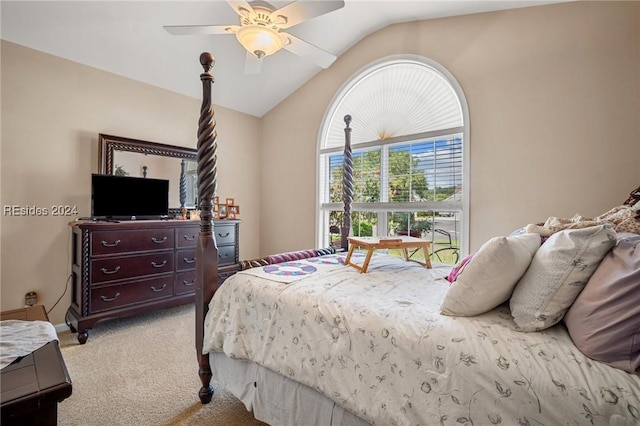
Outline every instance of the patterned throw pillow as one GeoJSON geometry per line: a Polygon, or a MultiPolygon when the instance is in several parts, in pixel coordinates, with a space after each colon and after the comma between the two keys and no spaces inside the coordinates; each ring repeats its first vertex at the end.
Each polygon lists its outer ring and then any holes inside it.
{"type": "Polygon", "coordinates": [[[553,234],[537,251],[528,269],[517,284],[510,300],[511,313],[518,329],[522,331],[538,331],[552,326],[561,320],[602,260],[614,245],[616,235],[610,224],[577,229],[567,229],[553,234]]]}
{"type": "Polygon", "coordinates": [[[440,308],[441,314],[456,316],[472,316],[484,313],[496,307],[509,299],[515,285],[519,279],[526,271],[536,250],[540,247],[540,234],[523,234],[514,236],[492,238],[484,244],[458,274],[455,281],[450,286],[444,298],[440,308]]]}

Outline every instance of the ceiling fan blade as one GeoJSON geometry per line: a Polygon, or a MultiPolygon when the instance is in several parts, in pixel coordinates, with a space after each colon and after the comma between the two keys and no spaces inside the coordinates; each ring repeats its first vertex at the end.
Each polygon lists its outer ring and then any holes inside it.
{"type": "Polygon", "coordinates": [[[187,25],[185,26],[163,26],[164,29],[171,34],[176,35],[204,35],[227,34],[234,34],[240,27],[236,25],[225,25],[221,26],[203,25],[187,25]]]}
{"type": "Polygon", "coordinates": [[[240,9],[242,9],[246,10],[249,14],[253,12],[253,8],[251,6],[247,1],[243,0],[227,0],[227,2],[236,12],[236,13],[242,17],[246,17],[246,14],[240,9]]]}
{"type": "Polygon", "coordinates": [[[311,44],[293,36],[287,33],[280,33],[284,36],[289,39],[290,43],[285,43],[283,48],[297,55],[311,60],[321,67],[326,69],[336,60],[336,56],[321,49],[311,44]]]}
{"type": "Polygon", "coordinates": [[[273,21],[278,23],[278,28],[285,29],[291,27],[305,21],[325,14],[344,7],[345,3],[343,0],[338,1],[295,1],[273,12],[271,15],[273,21]],[[278,20],[279,15],[286,18],[286,22],[280,23],[282,20],[278,20]]]}
{"type": "Polygon", "coordinates": [[[244,73],[248,75],[261,73],[260,72],[262,64],[262,58],[258,58],[257,56],[252,53],[247,51],[245,60],[244,73]]]}

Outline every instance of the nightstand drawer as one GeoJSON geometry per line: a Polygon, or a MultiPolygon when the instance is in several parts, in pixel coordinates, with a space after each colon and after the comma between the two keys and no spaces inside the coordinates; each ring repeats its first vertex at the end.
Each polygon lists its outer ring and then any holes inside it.
{"type": "Polygon", "coordinates": [[[113,258],[95,260],[91,261],[91,284],[127,279],[142,276],[166,273],[174,271],[174,252],[161,252],[143,255],[113,258]]]}
{"type": "Polygon", "coordinates": [[[91,289],[91,312],[93,313],[112,309],[137,303],[173,296],[173,274],[168,274],[164,276],[150,279],[128,282],[116,285],[107,286],[91,289]]]}
{"type": "Polygon", "coordinates": [[[146,229],[142,230],[96,231],[91,233],[91,255],[102,255],[119,254],[146,251],[165,250],[170,250],[174,248],[174,234],[173,229],[146,229]]]}

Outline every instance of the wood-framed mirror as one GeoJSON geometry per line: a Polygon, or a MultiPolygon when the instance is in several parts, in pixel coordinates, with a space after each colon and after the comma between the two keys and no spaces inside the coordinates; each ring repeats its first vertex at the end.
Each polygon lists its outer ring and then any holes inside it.
{"type": "Polygon", "coordinates": [[[104,134],[99,134],[99,167],[101,173],[140,177],[145,177],[169,180],[169,216],[180,215],[182,208],[195,209],[197,205],[197,150],[195,149],[104,134]]]}

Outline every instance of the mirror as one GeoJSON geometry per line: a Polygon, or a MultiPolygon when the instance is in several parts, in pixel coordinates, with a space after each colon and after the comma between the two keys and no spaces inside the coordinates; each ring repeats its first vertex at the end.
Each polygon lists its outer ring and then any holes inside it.
{"type": "Polygon", "coordinates": [[[101,173],[161,179],[169,180],[169,215],[180,215],[182,208],[193,209],[197,206],[197,150],[189,148],[102,134],[99,134],[99,164],[101,173]]]}

